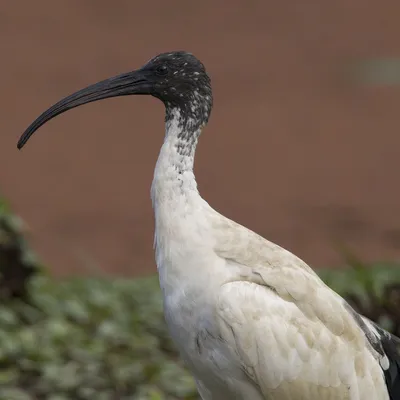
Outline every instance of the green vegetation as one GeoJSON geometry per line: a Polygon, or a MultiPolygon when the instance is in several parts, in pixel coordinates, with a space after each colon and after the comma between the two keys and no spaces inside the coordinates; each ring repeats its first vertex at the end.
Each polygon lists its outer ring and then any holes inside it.
{"type": "Polygon", "coordinates": [[[13,298],[25,298],[27,295],[26,285],[32,275],[40,270],[38,262],[30,250],[24,238],[24,225],[18,217],[11,213],[7,203],[0,198],[0,300],[2,301],[13,298]]]}
{"type": "MultiPolygon", "coordinates": [[[[21,236],[23,228],[19,220],[11,215],[4,204],[0,203],[0,272],[4,275],[0,285],[2,300],[0,307],[0,400],[16,400],[43,399],[48,400],[87,399],[106,400],[141,399],[145,400],[174,399],[198,399],[193,380],[185,370],[167,333],[162,313],[161,295],[156,277],[135,280],[86,278],[57,281],[45,275],[28,250],[21,236]],[[12,292],[5,290],[15,279],[6,274],[11,264],[15,268],[32,272],[20,275],[18,290],[12,292]]],[[[349,299],[353,306],[399,335],[400,309],[399,305],[400,293],[400,268],[383,265],[367,268],[358,260],[349,257],[347,269],[321,271],[321,275],[330,286],[349,299]]]]}
{"type": "Polygon", "coordinates": [[[156,278],[135,280],[117,279],[110,281],[99,279],[73,279],[59,283],[43,276],[37,276],[31,280],[29,289],[31,296],[29,304],[18,301],[0,307],[0,388],[0,399],[9,399],[13,389],[20,397],[24,393],[31,396],[18,398],[40,398],[54,400],[75,399],[196,399],[196,393],[193,381],[183,368],[168,337],[163,320],[160,294],[156,278]]]}

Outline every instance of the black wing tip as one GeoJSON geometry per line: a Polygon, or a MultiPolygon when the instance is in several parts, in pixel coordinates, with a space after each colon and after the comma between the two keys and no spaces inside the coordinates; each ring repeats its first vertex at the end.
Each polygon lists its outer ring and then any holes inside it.
{"type": "Polygon", "coordinates": [[[372,347],[379,355],[380,362],[386,356],[390,365],[386,369],[381,366],[385,379],[387,389],[390,400],[400,400],[400,339],[396,336],[388,332],[372,321],[358,314],[348,303],[346,306],[360,327],[364,332],[366,338],[372,347]]]}
{"type": "Polygon", "coordinates": [[[389,367],[384,370],[385,380],[390,400],[400,400],[400,338],[386,331],[378,325],[374,324],[376,329],[380,336],[380,343],[385,354],[389,361],[389,367]]]}

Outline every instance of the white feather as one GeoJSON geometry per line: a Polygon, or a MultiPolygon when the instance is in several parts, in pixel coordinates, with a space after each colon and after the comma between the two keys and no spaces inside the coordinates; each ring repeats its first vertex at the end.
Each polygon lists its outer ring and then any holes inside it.
{"type": "Polygon", "coordinates": [[[157,163],[152,189],[156,231],[155,239],[156,257],[164,300],[165,317],[172,337],[177,345],[183,358],[195,377],[202,400],[239,399],[263,400],[389,400],[378,356],[368,344],[366,337],[341,298],[327,287],[303,261],[287,251],[217,213],[199,195],[193,172],[193,153],[184,156],[179,152],[180,114],[175,110],[174,118],[167,126],[167,134],[157,163]]]}

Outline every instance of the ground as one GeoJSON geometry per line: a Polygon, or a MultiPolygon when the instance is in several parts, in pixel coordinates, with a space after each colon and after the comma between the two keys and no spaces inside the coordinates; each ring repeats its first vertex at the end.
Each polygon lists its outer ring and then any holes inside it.
{"type": "MultiPolygon", "coordinates": [[[[133,274],[153,272],[155,268],[152,249],[153,221],[149,192],[153,169],[163,137],[163,108],[155,99],[138,97],[114,99],[85,106],[57,118],[40,130],[21,153],[15,148],[18,137],[35,117],[60,98],[88,84],[137,67],[159,52],[178,49],[190,50],[205,63],[214,84],[215,105],[210,124],[200,141],[196,169],[200,190],[205,198],[219,211],[296,253],[314,266],[341,265],[341,245],[348,246],[367,260],[395,259],[400,255],[399,119],[400,89],[395,85],[389,87],[367,84],[359,79],[365,60],[398,56],[400,48],[399,2],[392,0],[364,2],[360,0],[331,2],[215,1],[136,2],[122,0],[112,5],[104,0],[57,2],[43,0],[40,4],[9,2],[3,6],[0,21],[1,70],[2,74],[0,137],[0,191],[28,224],[32,235],[30,240],[41,258],[59,275],[104,273],[133,274]]],[[[399,72],[386,73],[398,80],[399,72]]]]}

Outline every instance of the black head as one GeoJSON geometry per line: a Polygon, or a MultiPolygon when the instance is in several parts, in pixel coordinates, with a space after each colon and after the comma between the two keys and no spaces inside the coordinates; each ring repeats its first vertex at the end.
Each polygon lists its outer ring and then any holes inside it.
{"type": "Polygon", "coordinates": [[[150,60],[141,70],[148,72],[153,82],[153,95],[161,100],[168,106],[181,106],[196,100],[196,96],[207,98],[207,96],[211,99],[212,94],[211,91],[210,79],[207,74],[204,66],[196,57],[189,53],[185,52],[174,52],[170,53],[164,53],[157,56],[150,60]]]}
{"type": "Polygon", "coordinates": [[[113,77],[94,84],[76,92],[58,102],[43,113],[29,126],[19,140],[17,147],[21,149],[33,133],[49,120],[66,111],[84,104],[111,97],[131,95],[151,95],[161,100],[166,105],[168,119],[173,109],[179,108],[181,117],[187,121],[196,122],[192,125],[201,125],[207,122],[212,106],[212,94],[210,80],[202,63],[190,53],[179,51],[160,54],[149,61],[140,69],[113,77]]]}

